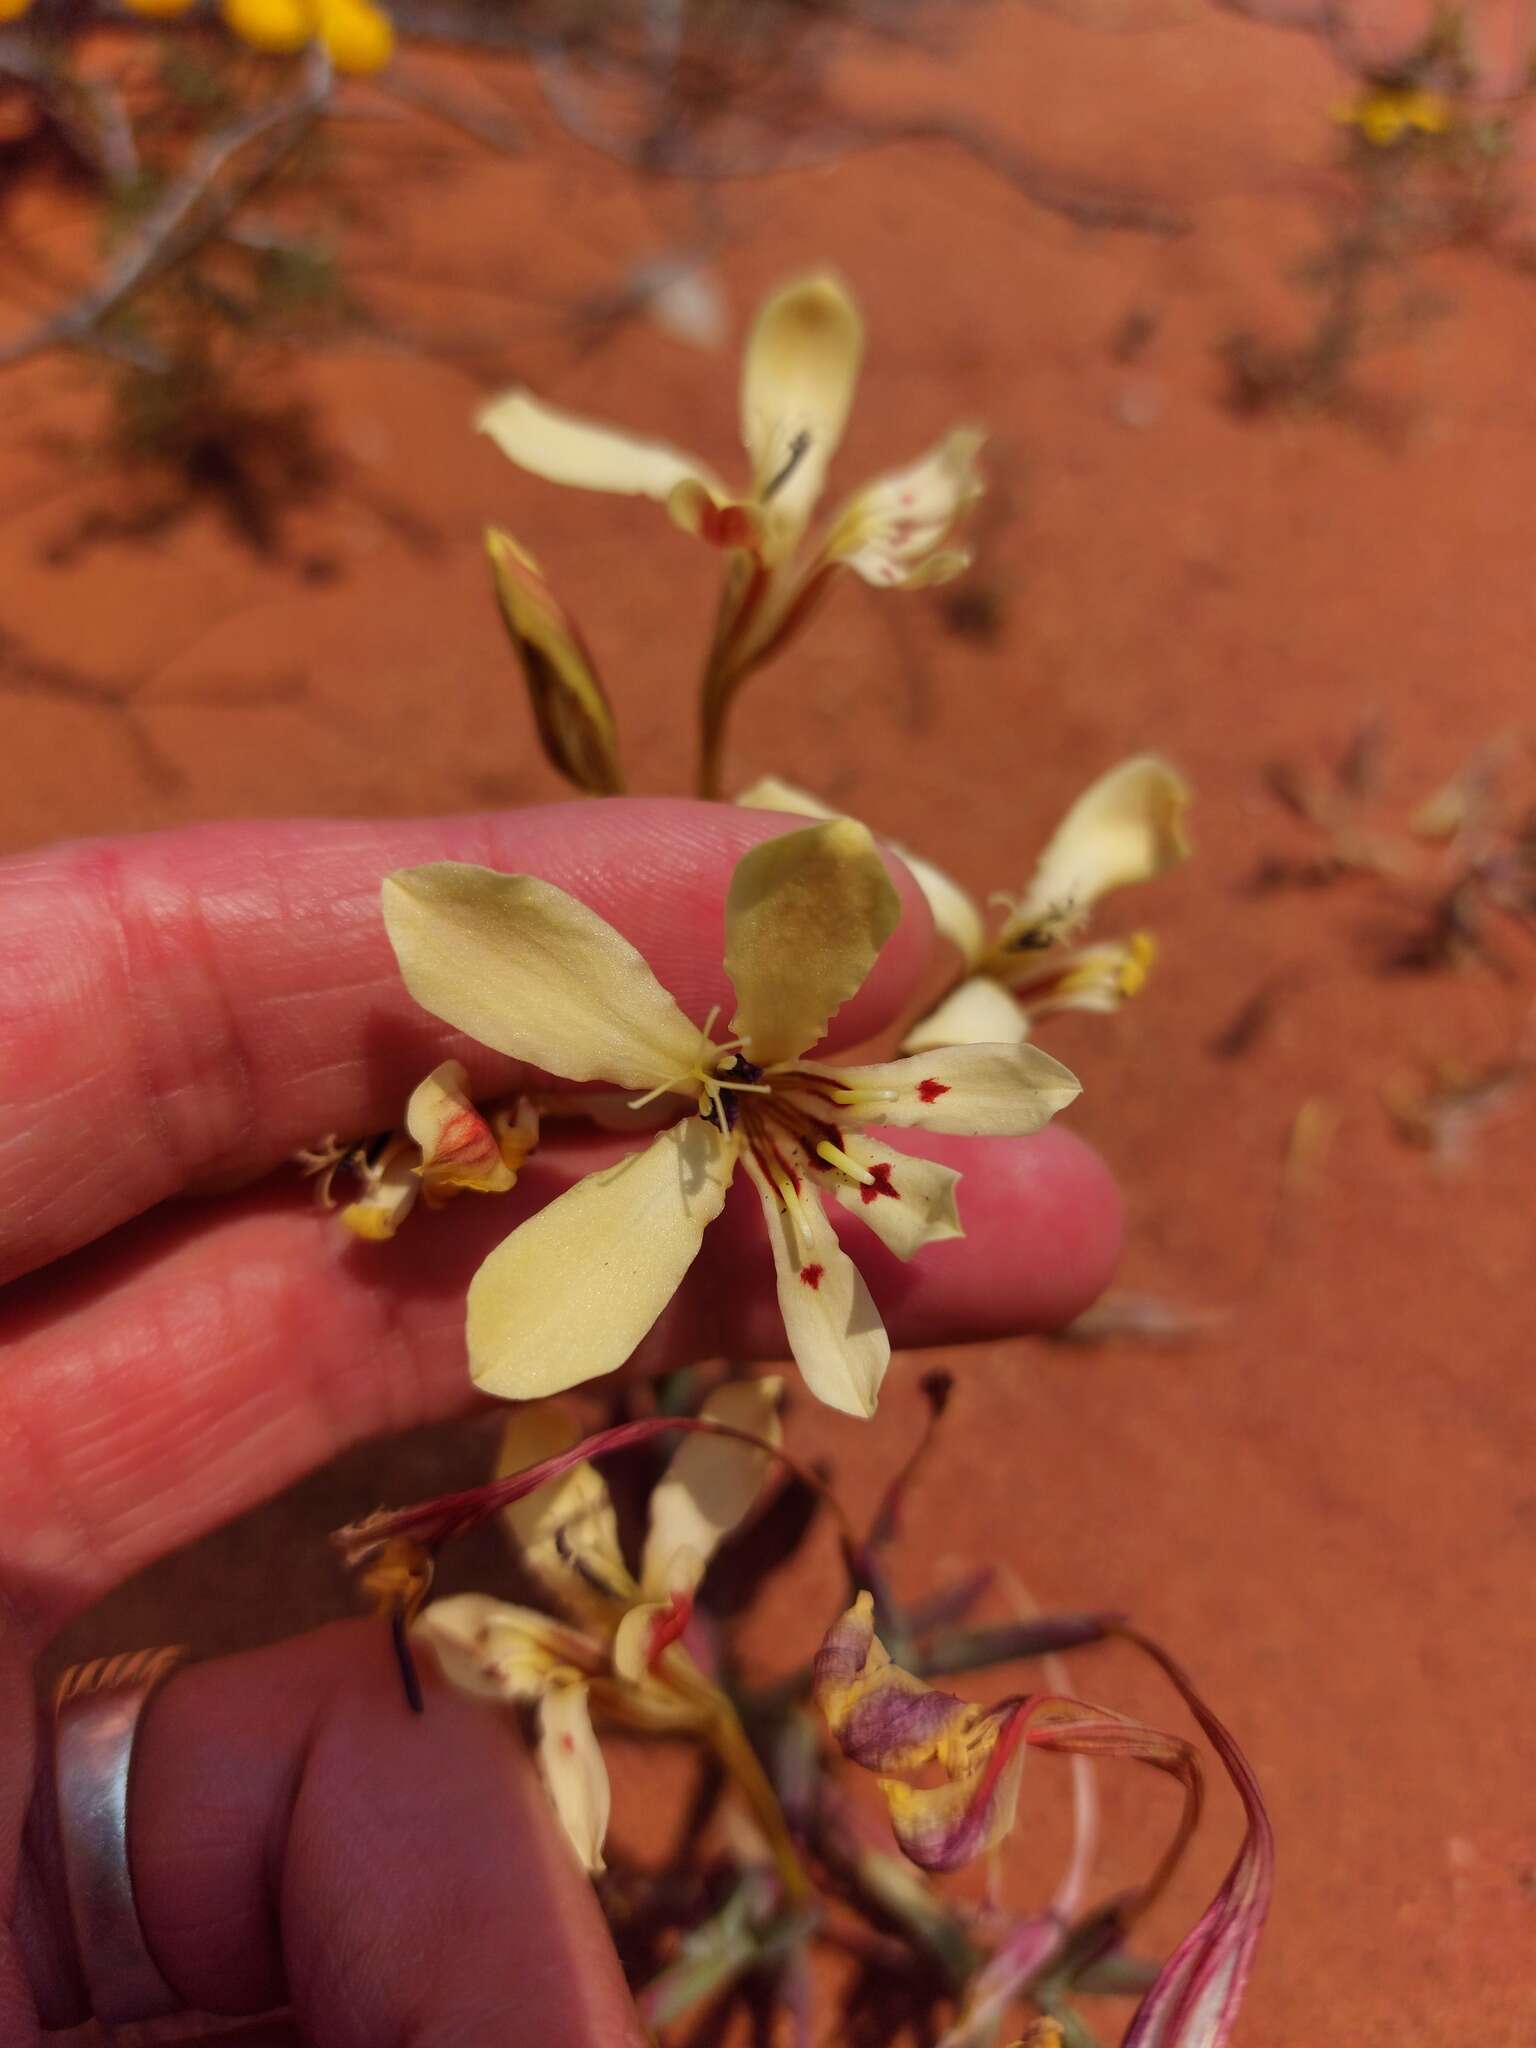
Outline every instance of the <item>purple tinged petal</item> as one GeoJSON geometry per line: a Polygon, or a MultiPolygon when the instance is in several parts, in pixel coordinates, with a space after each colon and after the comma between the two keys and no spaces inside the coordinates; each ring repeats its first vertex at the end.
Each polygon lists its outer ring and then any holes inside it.
{"type": "Polygon", "coordinates": [[[1146,1638],[1125,1632],[1162,1667],[1180,1693],[1220,1758],[1242,1801],[1247,1822],[1245,1837],[1223,1883],[1198,1923],[1176,1948],[1143,2001],[1126,2036],[1123,2048],[1224,2048],[1237,2018],[1272,1895],[1275,1846],[1272,1826],[1255,1775],[1233,1737],[1200,1698],[1182,1668],[1146,1638]]]}
{"type": "Polygon", "coordinates": [[[834,1733],[845,1755],[863,1767],[879,1771],[914,1768],[931,1757],[948,1737],[962,1732],[966,1723],[975,1718],[978,1709],[957,1697],[937,1690],[910,1691],[896,1681],[876,1684],[849,1708],[834,1733]]]}
{"type": "Polygon", "coordinates": [[[813,1695],[839,1745],[852,1761],[875,1771],[911,1771],[965,1738],[981,1716],[981,1708],[930,1687],[893,1663],[874,1633],[874,1599],[867,1590],[829,1629],[813,1666],[813,1695]]]}
{"type": "Polygon", "coordinates": [[[1013,1826],[1016,1815],[1030,1701],[1009,1702],[980,1719],[970,1732],[971,1769],[957,1770],[951,1782],[937,1787],[914,1787],[901,1780],[881,1779],[895,1835],[905,1855],[922,1869],[946,1873],[963,1867],[999,1843],[1013,1826]]]}

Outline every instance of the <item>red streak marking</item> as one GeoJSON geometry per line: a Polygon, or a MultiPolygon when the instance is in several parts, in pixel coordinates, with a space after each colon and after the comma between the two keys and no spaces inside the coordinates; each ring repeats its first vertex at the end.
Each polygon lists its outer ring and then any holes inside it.
{"type": "Polygon", "coordinates": [[[573,1736],[568,1733],[563,1733],[559,1738],[561,1750],[569,1754],[573,1754],[575,1750],[575,1742],[573,1736]]]}
{"type": "Polygon", "coordinates": [[[674,1593],[668,1609],[655,1617],[651,1624],[646,1659],[648,1668],[653,1668],[663,1651],[684,1633],[693,1612],[693,1599],[691,1594],[674,1593]]]}
{"type": "MultiPolygon", "coordinates": [[[[771,1157],[796,1194],[800,1191],[802,1183],[801,1178],[776,1142],[769,1137],[763,1140],[771,1157]]],[[[762,1156],[759,1148],[758,1157],[762,1156]]]]}
{"type": "Polygon", "coordinates": [[[917,1092],[921,1101],[927,1104],[931,1104],[944,1094],[950,1092],[949,1086],[931,1078],[920,1080],[917,1086],[917,1092]]]}
{"type": "Polygon", "coordinates": [[[437,1146],[432,1161],[459,1163],[490,1156],[495,1152],[494,1138],[487,1124],[474,1109],[461,1110],[446,1120],[440,1132],[437,1146]]]}
{"type": "Polygon", "coordinates": [[[901,1194],[891,1183],[893,1168],[890,1162],[880,1162],[869,1168],[874,1177],[871,1183],[861,1185],[861,1201],[867,1205],[882,1195],[900,1201],[901,1194]]]}
{"type": "Polygon", "coordinates": [[[1022,1738],[1027,1738],[1031,1702],[1027,1697],[1015,1703],[1004,1703],[1004,1708],[994,1711],[1007,1713],[994,1748],[985,1765],[967,1815],[984,1814],[1003,1772],[1022,1738]]]}
{"type": "Polygon", "coordinates": [[[802,1283],[814,1291],[818,1288],[824,1272],[823,1265],[813,1263],[802,1268],[799,1273],[799,1277],[802,1283]]]}

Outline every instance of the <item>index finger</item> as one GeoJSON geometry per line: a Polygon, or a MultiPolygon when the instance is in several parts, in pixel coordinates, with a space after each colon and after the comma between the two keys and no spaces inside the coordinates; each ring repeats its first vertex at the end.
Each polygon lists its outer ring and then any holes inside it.
{"type": "MultiPolygon", "coordinates": [[[[752,846],[793,826],[773,814],[676,799],[611,799],[437,820],[231,824],[65,846],[0,862],[0,1282],[67,1252],[191,1184],[257,1174],[329,1130],[362,1134],[398,1121],[408,1089],[443,1058],[462,1058],[476,1093],[510,1090],[527,1070],[455,1033],[416,1007],[401,983],[379,914],[379,882],[394,868],[444,857],[543,876],[591,905],[637,947],[690,1016],[731,1001],[721,964],[724,904],[734,863],[752,846]]],[[[904,914],[867,984],[837,1019],[837,1041],[853,1045],[885,1029],[909,1002],[932,945],[928,912],[905,870],[892,861],[904,914]]]]}

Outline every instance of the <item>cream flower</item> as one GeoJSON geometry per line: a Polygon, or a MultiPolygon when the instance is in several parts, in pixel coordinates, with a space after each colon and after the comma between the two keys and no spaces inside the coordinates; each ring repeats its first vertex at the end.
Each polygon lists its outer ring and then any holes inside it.
{"type": "Polygon", "coordinates": [[[960,913],[935,911],[936,919],[961,950],[969,974],[941,1005],[908,1033],[903,1048],[916,1053],[941,1045],[1026,1038],[1036,1018],[1064,1009],[1110,1012],[1143,988],[1156,953],[1145,932],[1060,954],[1057,945],[1081,932],[1098,900],[1114,890],[1153,879],[1189,857],[1183,819],[1191,794],[1181,775],[1155,755],[1133,757],[1102,775],[1080,796],[1052,835],[1021,898],[1001,898],[1008,915],[993,940],[977,943],[960,913]]]}
{"type": "MultiPolygon", "coordinates": [[[[716,1551],[749,1513],[770,1471],[771,1450],[721,1436],[689,1434],[653,1492],[640,1570],[632,1574],[623,1554],[608,1488],[594,1465],[583,1460],[503,1511],[504,1522],[525,1567],[568,1619],[475,1593],[435,1601],[416,1619],[413,1634],[431,1646],[447,1678],[467,1691],[509,1703],[537,1704],[539,1724],[538,1761],[556,1812],[586,1869],[600,1872],[609,1808],[608,1781],[591,1714],[624,1726],[702,1736],[731,1771],[798,1883],[798,1871],[774,1801],[727,1698],[708,1680],[680,1639],[690,1622],[695,1594],[716,1551]]],[[[575,1418],[556,1404],[532,1406],[515,1414],[504,1435],[498,1471],[516,1472],[573,1447],[581,1434],[575,1418]]],[[[700,1413],[778,1446],[780,1381],[766,1378],[726,1385],[707,1399],[700,1413]]]]}
{"type": "Polygon", "coordinates": [[[541,879],[444,862],[397,873],[383,884],[385,922],[408,988],[426,1009],[499,1051],[575,1081],[601,1080],[637,1091],[637,1101],[672,1095],[683,1114],[645,1149],[585,1178],[522,1225],[483,1263],[469,1290],[466,1340],[475,1381],[503,1398],[534,1399],[617,1369],[641,1342],[679,1286],[741,1163],[762,1200],[790,1348],[811,1389],[832,1407],[870,1415],[891,1351],[878,1311],[824,1212],[829,1197],[862,1218],[900,1258],[959,1232],[952,1169],[894,1151],[865,1131],[868,1125],[1001,1135],[1034,1132],[1080,1091],[1068,1070],[1029,1045],[973,1045],[855,1069],[807,1060],[835,1012],[860,988],[899,918],[899,900],[867,829],[842,818],[758,845],[738,863],[727,898],[725,967],[737,999],[726,1042],[689,1021],[634,948],[588,907],[541,879]]]}
{"type": "Polygon", "coordinates": [[[845,567],[875,587],[919,587],[949,578],[968,566],[969,553],[949,543],[954,529],[982,488],[975,461],[983,436],[969,428],[953,430],[915,462],[874,479],[840,506],[817,544],[801,549],[851,408],[863,352],[863,326],[855,304],[836,278],[820,274],[793,282],[773,294],[760,310],[745,352],[740,397],[740,432],[751,466],[751,485],[737,496],[704,461],[662,442],[646,441],[576,417],[515,388],[484,407],[477,423],[517,465],[547,480],[576,487],[649,497],[665,505],[676,524],[732,554],[704,687],[704,793],[714,794],[724,713],[738,683],[773,652],[803,617],[833,570],[845,567]]]}
{"type": "MultiPolygon", "coordinates": [[[[1111,1012],[1142,990],[1155,959],[1156,945],[1146,932],[1096,944],[1064,955],[1055,952],[1056,942],[1079,931],[1099,898],[1114,889],[1151,879],[1189,856],[1182,821],[1190,790],[1176,771],[1153,755],[1130,758],[1102,776],[1076,801],[1048,843],[1023,898],[1001,898],[1010,914],[995,938],[988,941],[984,913],[960,884],[929,861],[892,841],[924,895],[937,929],[955,947],[966,967],[965,977],[902,1041],[909,1054],[970,1043],[1017,1044],[1028,1038],[1034,1019],[1065,1009],[1111,1012]]],[[[739,794],[737,805],[821,818],[838,815],[817,798],[778,777],[764,777],[739,794]]]]}

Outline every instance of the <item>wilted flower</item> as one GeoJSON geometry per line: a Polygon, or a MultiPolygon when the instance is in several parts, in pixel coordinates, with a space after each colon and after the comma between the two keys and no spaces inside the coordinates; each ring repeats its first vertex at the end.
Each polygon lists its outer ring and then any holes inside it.
{"type": "MultiPolygon", "coordinates": [[[[608,1781],[591,1715],[630,1727],[702,1737],[734,1775],[798,1884],[798,1870],[774,1802],[727,1699],[700,1668],[682,1641],[691,1618],[695,1593],[717,1548],[742,1522],[759,1496],[779,1440],[778,1379],[765,1378],[723,1386],[703,1404],[702,1416],[750,1433],[760,1444],[709,1434],[687,1435],[653,1492],[639,1575],[633,1575],[623,1555],[608,1489],[593,1463],[582,1460],[501,1512],[522,1561],[568,1619],[474,1593],[435,1601],[421,1613],[412,1633],[432,1647],[448,1679],[469,1691],[501,1701],[538,1705],[540,1766],[561,1823],[588,1870],[600,1871],[609,1809],[608,1781]]],[[[507,1425],[500,1462],[503,1473],[525,1468],[574,1446],[580,1434],[574,1418],[555,1404],[521,1409],[507,1425]]]]}
{"type": "Polygon", "coordinates": [[[738,1001],[725,1043],[687,1019],[638,952],[592,910],[545,880],[447,862],[398,872],[383,884],[385,922],[408,988],[426,1009],[499,1051],[575,1081],[602,1080],[639,1091],[636,1104],[671,1095],[684,1113],[643,1150],[588,1176],[519,1227],[482,1265],[469,1290],[467,1338],[473,1377],[491,1393],[527,1400],[615,1370],[632,1354],[682,1282],[741,1162],[762,1200],[790,1347],[812,1390],[835,1408],[871,1414],[891,1350],[878,1311],[822,1207],[829,1196],[866,1222],[900,1258],[959,1232],[953,1169],[892,1150],[866,1132],[869,1125],[1006,1135],[1034,1132],[1080,1091],[1067,1069],[1029,1045],[975,1045],[853,1069],[806,1060],[834,1013],[859,990],[900,916],[899,899],[867,829],[843,818],[766,842],[744,855],[733,875],[725,915],[725,967],[738,1001]]]}
{"type": "MultiPolygon", "coordinates": [[[[1097,1706],[1049,1694],[1016,1696],[986,1708],[930,1686],[893,1662],[874,1632],[872,1596],[866,1591],[829,1631],[815,1661],[814,1695],[839,1746],[851,1760],[879,1774],[896,1839],[909,1858],[929,1871],[953,1871],[999,1843],[1014,1825],[1023,1757],[1030,1747],[1076,1756],[1133,1759],[1174,1777],[1184,1788],[1184,1808],[1178,1832],[1148,1882],[1114,1908],[1114,1923],[1122,1933],[1164,1888],[1196,1824],[1203,1800],[1202,1774],[1194,1746],[1097,1706]]],[[[1222,2048],[1235,2021],[1271,1896],[1274,1846],[1271,1826],[1253,1773],[1229,1732],[1205,1705],[1182,1670],[1155,1645],[1130,1630],[1120,1629],[1164,1669],[1211,1741],[1242,1799],[1247,1826],[1242,1846],[1214,1900],[1162,1968],[1139,2008],[1122,2048],[1222,2048]]]]}
{"type": "Polygon", "coordinates": [[[837,279],[821,274],[797,281],[775,292],[760,310],[746,349],[741,386],[741,436],[753,469],[749,490],[738,496],[701,460],[663,443],[646,441],[565,413],[518,388],[489,403],[478,424],[515,463],[548,481],[600,491],[649,497],[665,505],[676,524],[732,554],[704,687],[704,790],[715,795],[718,751],[728,701],[743,677],[775,651],[807,612],[833,571],[844,567],[878,588],[915,588],[945,580],[968,566],[969,554],[949,542],[955,526],[982,489],[975,461],[983,436],[957,428],[912,464],[874,479],[844,502],[813,547],[801,549],[852,404],[863,350],[863,324],[852,300],[837,279]]]}
{"type": "MultiPolygon", "coordinates": [[[[1065,1009],[1111,1012],[1142,989],[1156,955],[1150,934],[1138,933],[1060,954],[1055,947],[1080,932],[1099,898],[1117,888],[1152,879],[1189,856],[1182,821],[1190,790],[1174,769],[1153,755],[1128,759],[1096,780],[1071,807],[1049,842],[1022,897],[998,897],[1008,911],[1001,929],[989,941],[982,911],[962,887],[933,863],[897,845],[927,901],[937,927],[966,962],[966,977],[906,1035],[902,1048],[910,1053],[971,1043],[1017,1043],[1028,1037],[1034,1019],[1065,1009]]],[[[741,805],[823,817],[834,815],[821,801],[777,778],[764,778],[737,797],[741,805]]]]}
{"type": "Polygon", "coordinates": [[[391,1239],[420,1198],[435,1208],[461,1190],[503,1194],[515,1185],[518,1172],[538,1141],[539,1117],[532,1103],[520,1097],[494,1108],[487,1119],[466,1095],[466,1071],[459,1061],[442,1062],[413,1092],[406,1108],[405,1127],[370,1145],[350,1146],[330,1138],[296,1156],[303,1171],[317,1182],[317,1194],[323,1206],[334,1206],[333,1187],[337,1173],[345,1171],[361,1184],[361,1193],[341,1209],[341,1222],[357,1236],[371,1240],[391,1239]]]}

